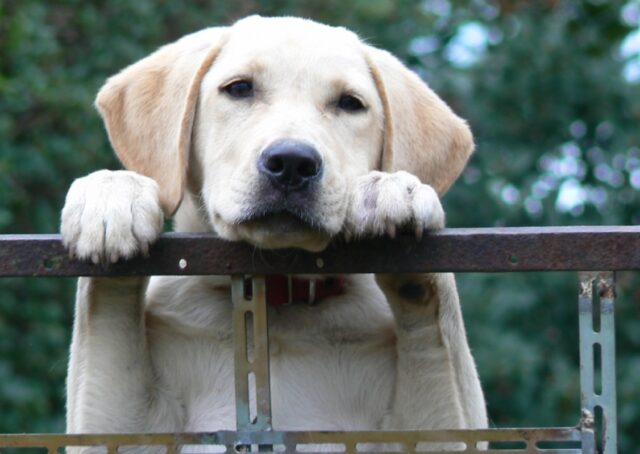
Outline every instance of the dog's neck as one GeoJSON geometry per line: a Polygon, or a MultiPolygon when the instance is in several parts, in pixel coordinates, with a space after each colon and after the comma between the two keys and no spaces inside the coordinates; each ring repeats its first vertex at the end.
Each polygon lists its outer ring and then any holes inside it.
{"type": "MultiPolygon", "coordinates": [[[[268,304],[272,306],[281,306],[295,304],[306,304],[313,305],[327,298],[345,293],[345,279],[339,276],[323,277],[308,277],[284,275],[269,275],[265,277],[266,287],[266,299],[268,304]]],[[[184,196],[182,203],[174,218],[174,230],[181,232],[201,232],[210,231],[205,220],[197,208],[196,198],[188,190],[184,196]]],[[[248,281],[245,287],[245,294],[251,294],[251,286],[248,281]]]]}
{"type": "MultiPolygon", "coordinates": [[[[313,277],[311,278],[287,275],[269,275],[265,277],[266,295],[267,304],[276,307],[297,304],[305,304],[312,305],[318,303],[327,298],[345,293],[346,282],[344,278],[340,276],[334,276],[317,278],[313,277]]],[[[251,284],[248,280],[245,285],[245,294],[251,295],[251,284]]]]}
{"type": "MultiPolygon", "coordinates": [[[[265,277],[266,287],[266,301],[271,306],[281,306],[295,304],[306,304],[313,305],[329,297],[345,293],[345,279],[339,276],[323,277],[311,276],[307,277],[286,275],[269,275],[265,277]]],[[[197,209],[196,198],[188,190],[184,196],[182,204],[174,218],[174,230],[181,232],[199,232],[210,231],[205,220],[197,209]]],[[[251,287],[248,281],[245,287],[245,294],[251,294],[251,287]]]]}

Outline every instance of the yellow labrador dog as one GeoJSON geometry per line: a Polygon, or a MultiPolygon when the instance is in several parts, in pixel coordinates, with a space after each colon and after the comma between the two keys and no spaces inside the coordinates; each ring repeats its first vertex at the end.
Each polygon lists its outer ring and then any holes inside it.
{"type": "MultiPolygon", "coordinates": [[[[459,175],[474,148],[470,130],[433,91],[389,53],[364,44],[353,32],[297,18],[264,18],[252,16],[227,27],[211,28],[181,38],[109,78],[95,101],[117,154],[128,171],[98,171],[74,182],[66,198],[61,227],[64,243],[77,258],[114,261],[144,252],[161,232],[164,217],[173,216],[175,229],[182,232],[213,232],[227,240],[248,242],[260,248],[301,248],[318,252],[336,236],[373,237],[409,227],[417,232],[444,227],[444,215],[439,198],[459,175]]],[[[269,308],[274,429],[283,430],[360,430],[482,428],[487,426],[484,398],[465,334],[454,278],[451,274],[334,276],[330,279],[296,276],[297,286],[314,285],[322,289],[315,305],[297,304],[269,308]]],[[[211,431],[235,428],[230,281],[226,276],[140,278],[82,278],[79,283],[68,379],[67,429],[70,433],[211,431]]]]}

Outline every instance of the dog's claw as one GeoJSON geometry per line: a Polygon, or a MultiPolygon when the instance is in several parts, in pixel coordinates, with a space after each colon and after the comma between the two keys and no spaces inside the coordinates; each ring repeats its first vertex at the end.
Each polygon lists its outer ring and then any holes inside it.
{"type": "Polygon", "coordinates": [[[149,243],[144,243],[140,246],[141,250],[141,254],[144,258],[148,258],[149,256],[149,250],[150,248],[149,243]]]}
{"type": "Polygon", "coordinates": [[[389,222],[388,224],[387,222],[386,230],[389,237],[393,239],[396,235],[396,228],[395,224],[389,222]]]}
{"type": "Polygon", "coordinates": [[[424,229],[422,225],[417,225],[415,229],[415,232],[416,238],[418,241],[422,240],[424,231],[424,229]]]}

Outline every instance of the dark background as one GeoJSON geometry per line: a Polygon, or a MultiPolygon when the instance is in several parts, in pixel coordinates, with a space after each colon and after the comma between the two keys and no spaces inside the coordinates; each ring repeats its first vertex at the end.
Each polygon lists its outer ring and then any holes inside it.
{"type": "MultiPolygon", "coordinates": [[[[297,15],[351,28],[371,43],[392,51],[413,68],[471,124],[479,147],[462,178],[444,199],[450,227],[597,224],[637,224],[640,217],[640,31],[640,3],[636,1],[568,0],[509,1],[477,0],[392,1],[388,0],[258,1],[219,1],[143,0],[79,1],[0,0],[0,233],[56,232],[65,191],[73,179],[99,168],[119,168],[91,101],[106,77],[167,42],[204,27],[229,23],[247,14],[297,15]]],[[[492,426],[575,425],[579,417],[577,318],[577,279],[574,273],[516,273],[512,274],[461,274],[458,278],[470,340],[486,393],[492,426]]],[[[64,431],[64,384],[73,305],[73,279],[3,279],[0,283],[0,433],[64,431]]],[[[638,454],[640,418],[640,285],[634,273],[620,273],[617,315],[618,400],[621,452],[638,454]]]]}

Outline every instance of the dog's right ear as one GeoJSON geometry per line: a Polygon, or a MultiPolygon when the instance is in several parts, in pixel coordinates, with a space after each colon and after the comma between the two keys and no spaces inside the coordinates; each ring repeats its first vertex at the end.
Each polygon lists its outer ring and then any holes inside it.
{"type": "Polygon", "coordinates": [[[474,148],[473,138],[467,123],[459,117],[414,73],[388,52],[367,45],[366,54],[370,70],[383,105],[384,113],[384,144],[380,167],[384,172],[407,171],[417,176],[422,182],[431,185],[441,197],[462,171],[474,148]]]}
{"type": "Polygon", "coordinates": [[[210,68],[226,41],[227,28],[211,28],[187,36],[171,44],[162,47],[152,54],[126,68],[108,80],[98,93],[95,104],[103,118],[111,143],[123,165],[128,169],[152,178],[158,183],[160,190],[160,202],[165,215],[169,218],[176,211],[182,199],[186,180],[192,129],[202,79],[210,68]]]}

